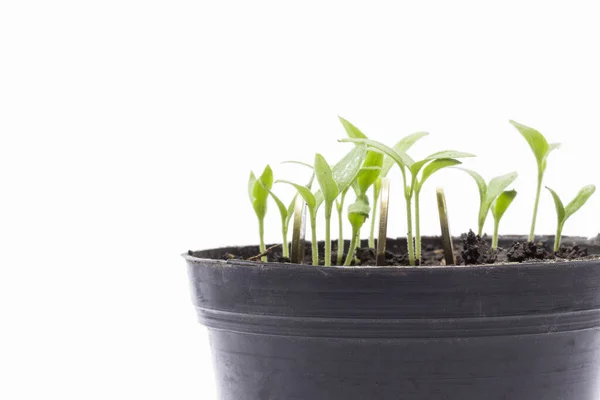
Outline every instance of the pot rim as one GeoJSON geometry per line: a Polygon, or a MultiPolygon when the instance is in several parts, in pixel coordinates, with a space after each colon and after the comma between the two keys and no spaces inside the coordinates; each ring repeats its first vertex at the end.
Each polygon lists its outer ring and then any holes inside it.
{"type": "Polygon", "coordinates": [[[187,261],[199,263],[208,263],[219,264],[222,266],[234,266],[267,268],[308,269],[318,270],[325,272],[334,270],[338,271],[365,270],[376,272],[396,271],[401,270],[404,272],[414,272],[427,270],[448,271],[467,270],[471,271],[484,270],[512,269],[516,267],[527,269],[550,268],[557,266],[564,267],[580,266],[589,264],[598,263],[600,268],[600,255],[594,255],[594,258],[584,259],[564,259],[516,262],[506,262],[490,264],[449,265],[434,265],[412,266],[397,265],[385,266],[343,266],[338,265],[326,266],[314,266],[310,264],[301,264],[274,262],[266,262],[236,259],[225,260],[197,257],[184,252],[180,255],[187,261]]]}

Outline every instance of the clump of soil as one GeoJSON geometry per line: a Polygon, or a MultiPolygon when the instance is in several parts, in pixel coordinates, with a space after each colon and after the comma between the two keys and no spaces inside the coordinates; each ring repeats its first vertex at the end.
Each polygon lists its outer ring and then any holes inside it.
{"type": "MultiPolygon", "coordinates": [[[[376,266],[376,252],[374,249],[367,247],[356,248],[356,258],[360,261],[357,265],[366,266],[376,266]]],[[[409,262],[407,254],[404,253],[400,254],[395,254],[389,251],[386,251],[386,266],[408,266],[409,262]]]]}
{"type": "Polygon", "coordinates": [[[507,260],[511,262],[522,262],[528,260],[550,260],[555,259],[554,253],[548,250],[543,242],[514,242],[510,248],[506,252],[507,260]]]}
{"type": "Polygon", "coordinates": [[[561,246],[555,254],[557,258],[572,259],[576,259],[583,258],[588,256],[588,248],[581,248],[578,244],[573,246],[561,246]]]}
{"type": "Polygon", "coordinates": [[[467,234],[463,234],[461,237],[463,248],[461,252],[462,258],[465,265],[482,264],[492,264],[496,262],[498,257],[498,251],[492,249],[489,243],[485,239],[480,236],[475,234],[471,229],[467,234]]]}

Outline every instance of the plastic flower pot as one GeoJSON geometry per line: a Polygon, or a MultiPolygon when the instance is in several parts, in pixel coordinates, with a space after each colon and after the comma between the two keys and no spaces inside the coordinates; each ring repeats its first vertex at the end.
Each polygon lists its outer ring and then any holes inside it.
{"type": "Polygon", "coordinates": [[[193,296],[200,322],[208,327],[220,400],[501,400],[597,400],[600,396],[600,261],[589,261],[444,267],[320,267],[304,265],[211,260],[186,255],[193,296]]]}

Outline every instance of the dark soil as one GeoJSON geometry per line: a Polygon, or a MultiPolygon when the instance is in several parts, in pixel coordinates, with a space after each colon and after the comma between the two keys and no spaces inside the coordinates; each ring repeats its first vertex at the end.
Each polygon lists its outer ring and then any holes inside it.
{"type": "MultiPolygon", "coordinates": [[[[491,250],[491,238],[486,236],[480,237],[471,231],[453,239],[454,251],[457,265],[493,264],[497,263],[534,261],[541,262],[593,258],[597,258],[600,253],[600,235],[592,239],[587,239],[580,237],[563,237],[563,245],[558,252],[554,253],[552,249],[554,241],[554,236],[542,236],[535,242],[528,242],[525,236],[503,236],[499,238],[499,245],[497,250],[491,250]]],[[[258,246],[247,246],[243,247],[231,247],[199,251],[188,251],[190,255],[202,258],[219,259],[239,259],[260,261],[256,256],[260,254],[258,246]]],[[[419,264],[426,266],[444,265],[444,256],[440,237],[422,237],[422,257],[419,264]]],[[[409,265],[407,254],[407,243],[405,238],[387,239],[386,266],[404,266],[409,265]]],[[[352,265],[369,266],[376,266],[376,251],[368,247],[366,240],[361,240],[361,247],[357,249],[352,265]]],[[[267,255],[268,262],[291,262],[288,258],[282,257],[281,246],[272,245],[267,255]]],[[[311,245],[307,242],[305,246],[305,263],[310,265],[311,255],[311,245]]],[[[332,241],[332,265],[337,264],[337,241],[332,241]]],[[[322,258],[324,250],[323,242],[319,242],[320,265],[324,264],[322,258]]],[[[349,246],[349,241],[345,241],[345,251],[349,246]]]]}

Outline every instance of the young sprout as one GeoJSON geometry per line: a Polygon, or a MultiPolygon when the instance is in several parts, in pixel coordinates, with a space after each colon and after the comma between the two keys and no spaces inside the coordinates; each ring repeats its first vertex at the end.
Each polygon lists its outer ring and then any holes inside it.
{"type": "MultiPolygon", "coordinates": [[[[354,187],[357,197],[367,193],[368,190],[373,184],[374,188],[374,207],[376,207],[376,202],[380,186],[380,181],[377,185],[383,165],[384,157],[382,153],[374,151],[368,151],[361,170],[357,178],[357,185],[354,187]]],[[[367,136],[351,123],[345,119],[338,116],[339,119],[350,138],[363,139],[367,139],[367,136]]],[[[372,223],[371,234],[369,240],[369,247],[374,248],[374,226],[372,223]]]]}
{"type": "MultiPolygon", "coordinates": [[[[286,207],[282,201],[272,192],[271,188],[267,187],[264,184],[263,187],[269,194],[273,198],[280,212],[282,227],[282,253],[283,257],[289,257],[288,233],[289,229],[289,225],[292,217],[294,213],[294,209],[297,197],[296,194],[290,204],[286,207]]],[[[311,186],[314,179],[314,172],[309,182],[306,186],[309,190],[311,186]]],[[[285,163],[295,163],[310,166],[311,170],[313,166],[300,162],[293,161],[285,163]]],[[[261,180],[258,180],[258,182],[262,184],[261,180]]]]}
{"type": "Polygon", "coordinates": [[[289,228],[289,224],[293,215],[296,197],[296,195],[290,204],[287,208],[284,204],[269,188],[265,187],[265,188],[275,202],[280,212],[282,228],[282,253],[283,257],[289,257],[288,232],[289,228]]]}
{"type": "Polygon", "coordinates": [[[348,191],[348,187],[346,190],[341,193],[338,200],[336,200],[336,209],[338,217],[338,231],[339,237],[338,241],[337,258],[337,265],[341,265],[343,260],[342,261],[344,250],[344,243],[345,245],[343,234],[343,207],[346,195],[348,191]]]}
{"type": "Polygon", "coordinates": [[[583,206],[596,190],[595,185],[588,185],[581,189],[575,198],[565,207],[556,192],[548,187],[546,187],[551,193],[555,203],[557,214],[557,229],[554,246],[554,251],[558,252],[560,248],[562,232],[565,223],[569,217],[570,217],[583,206]]]}
{"type": "Polygon", "coordinates": [[[330,265],[331,256],[330,251],[330,225],[331,209],[336,198],[340,192],[345,192],[356,178],[367,151],[366,145],[357,146],[348,153],[331,169],[327,163],[320,155],[316,155],[314,170],[321,189],[314,194],[307,187],[283,180],[279,180],[276,182],[286,183],[295,187],[300,195],[304,198],[310,215],[312,236],[311,242],[312,246],[312,259],[313,265],[318,265],[318,245],[316,235],[316,223],[317,211],[324,201],[326,205],[326,249],[325,253],[326,265],[330,265]],[[331,185],[331,180],[335,183],[335,187],[331,185]]]}
{"type": "Polygon", "coordinates": [[[318,265],[318,250],[316,232],[316,219],[318,208],[317,202],[314,194],[307,187],[285,180],[279,180],[275,183],[285,183],[294,186],[298,192],[302,197],[306,203],[309,213],[311,225],[311,234],[312,256],[312,261],[313,265],[318,265]]]}
{"type": "MultiPolygon", "coordinates": [[[[273,181],[273,175],[271,167],[267,165],[259,179],[251,171],[248,186],[248,190],[250,199],[259,223],[260,253],[264,253],[266,250],[264,239],[264,220],[267,210],[267,202],[269,193],[268,190],[272,189],[273,181]]],[[[267,262],[267,257],[264,256],[260,259],[264,262],[267,262]]]]}
{"type": "Polygon", "coordinates": [[[350,247],[344,263],[345,266],[350,266],[353,258],[355,250],[358,245],[359,235],[360,230],[370,212],[370,207],[368,203],[368,198],[364,195],[357,198],[355,202],[348,207],[348,218],[352,227],[352,234],[350,247]]]}
{"type": "Polygon", "coordinates": [[[559,143],[548,144],[547,140],[545,138],[541,133],[534,129],[511,120],[509,122],[519,131],[529,144],[536,158],[538,173],[536,194],[532,222],[529,237],[530,242],[535,239],[535,228],[540,197],[544,173],[546,169],[548,155],[554,150],[560,147],[559,143]]]}
{"type": "Polygon", "coordinates": [[[487,184],[482,176],[475,171],[463,168],[459,168],[469,174],[475,181],[479,189],[480,203],[478,217],[478,235],[483,236],[483,230],[486,219],[492,204],[518,176],[517,172],[513,172],[496,177],[490,180],[489,184],[487,184]]]}
{"type": "MultiPolygon", "coordinates": [[[[371,168],[373,172],[369,173],[365,173],[363,184],[368,184],[363,188],[362,193],[366,193],[369,186],[373,184],[373,205],[370,234],[369,239],[369,247],[375,248],[375,216],[377,212],[377,208],[381,187],[381,180],[387,176],[387,174],[394,164],[392,159],[374,151],[370,151],[363,166],[365,171],[374,166],[379,167],[380,170],[377,173],[377,168],[371,168]],[[380,162],[380,157],[372,154],[379,154],[382,158],[380,162]],[[369,160],[369,155],[374,158],[369,160]]],[[[426,132],[420,132],[407,136],[400,140],[393,148],[396,152],[405,152],[421,138],[429,134],[426,132]]],[[[338,116],[349,137],[356,139],[368,139],[366,135],[350,122],[343,118],[338,116]]]]}
{"type": "Polygon", "coordinates": [[[505,191],[500,194],[491,206],[492,214],[494,218],[494,231],[492,245],[492,249],[497,249],[498,245],[498,240],[499,224],[502,217],[506,211],[513,201],[517,194],[516,190],[512,190],[508,191],[505,191]]]}
{"type": "Polygon", "coordinates": [[[331,243],[330,230],[331,216],[334,203],[339,194],[339,188],[333,177],[332,171],[329,165],[322,155],[316,153],[314,168],[317,181],[318,181],[325,205],[325,211],[326,231],[324,255],[324,266],[331,266],[331,243]]]}
{"type": "MultiPolygon", "coordinates": [[[[400,168],[402,175],[405,189],[404,193],[406,201],[407,227],[407,242],[409,261],[410,265],[415,265],[415,252],[413,240],[412,221],[412,199],[415,191],[420,192],[424,181],[435,172],[442,168],[454,165],[461,164],[455,158],[472,157],[472,154],[465,153],[454,151],[444,151],[435,153],[431,155],[423,160],[416,162],[403,151],[397,151],[383,144],[376,141],[365,139],[350,139],[339,140],[342,142],[364,143],[384,153],[391,158],[400,168]],[[410,174],[410,179],[407,178],[407,170],[410,174]],[[421,177],[417,176],[423,170],[421,177]],[[427,165],[429,169],[422,169],[427,165]]],[[[417,256],[420,257],[420,233],[419,218],[418,199],[417,201],[416,215],[417,227],[417,256]]]]}

